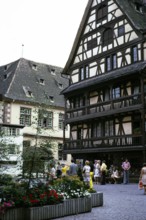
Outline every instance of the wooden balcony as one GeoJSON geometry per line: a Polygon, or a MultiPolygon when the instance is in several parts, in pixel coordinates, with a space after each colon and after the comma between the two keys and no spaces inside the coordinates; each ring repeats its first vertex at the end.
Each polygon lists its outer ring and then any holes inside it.
{"type": "Polygon", "coordinates": [[[100,151],[105,150],[106,152],[109,148],[110,151],[111,149],[116,150],[124,148],[125,151],[125,148],[129,148],[131,149],[135,147],[137,148],[141,148],[142,146],[142,135],[126,135],[124,136],[109,137],[93,138],[81,140],[74,140],[66,141],[64,147],[64,151],[84,151],[89,152],[100,151]]]}
{"type": "Polygon", "coordinates": [[[94,104],[73,109],[67,109],[66,112],[66,119],[67,123],[69,123],[75,120],[81,119],[85,120],[87,118],[92,118],[100,116],[100,117],[108,114],[114,114],[120,112],[128,111],[138,109],[140,108],[140,105],[142,105],[141,98],[140,94],[138,95],[128,96],[104,102],[101,102],[94,104]]]}

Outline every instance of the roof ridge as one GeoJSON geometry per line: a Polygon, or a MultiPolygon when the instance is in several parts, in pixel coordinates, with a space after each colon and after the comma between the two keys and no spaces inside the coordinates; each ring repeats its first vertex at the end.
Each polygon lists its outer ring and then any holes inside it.
{"type": "Polygon", "coordinates": [[[14,71],[14,73],[11,81],[7,89],[6,94],[9,93],[11,87],[15,78],[16,74],[15,74],[19,64],[20,63],[22,58],[19,59],[11,63],[12,66],[14,63],[17,63],[17,65],[14,71]]]}

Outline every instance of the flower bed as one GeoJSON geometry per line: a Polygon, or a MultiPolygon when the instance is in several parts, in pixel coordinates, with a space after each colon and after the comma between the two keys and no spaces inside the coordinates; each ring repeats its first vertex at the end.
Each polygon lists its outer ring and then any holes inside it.
{"type": "Polygon", "coordinates": [[[91,212],[92,207],[91,204],[91,197],[89,198],[84,197],[86,198],[82,198],[70,199],[66,200],[62,203],[60,204],[43,206],[28,208],[17,208],[7,210],[7,212],[3,215],[1,216],[1,220],[27,220],[46,220],[54,218],[77,214],[85,212],[91,212]]]}
{"type": "Polygon", "coordinates": [[[83,183],[77,178],[69,177],[67,178],[62,178],[61,180],[55,181],[57,183],[52,185],[46,185],[41,187],[37,187],[29,189],[18,187],[7,188],[4,192],[0,205],[0,220],[42,220],[49,219],[71,215],[72,215],[84,212],[90,212],[93,207],[103,206],[103,195],[101,192],[95,193],[97,191],[87,189],[83,183]]]}

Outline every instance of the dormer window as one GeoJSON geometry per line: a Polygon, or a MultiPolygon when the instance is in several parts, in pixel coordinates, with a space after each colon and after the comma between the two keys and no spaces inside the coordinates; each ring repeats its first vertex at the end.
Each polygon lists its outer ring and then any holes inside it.
{"type": "Polygon", "coordinates": [[[7,74],[4,74],[4,79],[7,79],[7,74]]]}
{"type": "Polygon", "coordinates": [[[138,3],[135,3],[135,7],[136,11],[143,13],[141,12],[143,12],[142,7],[142,5],[138,3]]]}
{"type": "Polygon", "coordinates": [[[53,96],[49,96],[50,102],[54,102],[54,97],[53,96]]]}
{"type": "Polygon", "coordinates": [[[53,75],[57,75],[55,73],[55,69],[51,69],[51,74],[53,75]]]}
{"type": "Polygon", "coordinates": [[[33,94],[29,87],[27,87],[23,86],[23,90],[24,90],[26,96],[29,97],[33,97],[33,94]]]}
{"type": "Polygon", "coordinates": [[[34,64],[32,65],[32,69],[36,71],[37,70],[37,66],[38,65],[34,64]]]}
{"type": "Polygon", "coordinates": [[[9,68],[8,67],[6,64],[4,67],[4,71],[5,71],[9,68]]]}
{"type": "Polygon", "coordinates": [[[64,88],[63,87],[63,84],[60,83],[58,84],[60,89],[64,88]]]}
{"type": "Polygon", "coordinates": [[[33,96],[31,91],[29,89],[27,92],[29,97],[32,97],[33,96]]]}
{"type": "Polygon", "coordinates": [[[40,82],[41,85],[44,85],[45,84],[45,80],[41,78],[39,82],[40,82]]]}

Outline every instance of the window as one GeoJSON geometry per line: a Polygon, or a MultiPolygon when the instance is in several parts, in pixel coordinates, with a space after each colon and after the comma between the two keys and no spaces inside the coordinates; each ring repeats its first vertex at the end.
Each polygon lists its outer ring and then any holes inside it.
{"type": "Polygon", "coordinates": [[[80,70],[80,80],[84,80],[88,78],[89,78],[89,67],[87,64],[85,67],[81,67],[80,70]]]}
{"type": "Polygon", "coordinates": [[[105,124],[105,136],[110,136],[114,134],[114,124],[112,120],[108,121],[106,121],[105,124]]]}
{"type": "Polygon", "coordinates": [[[63,130],[63,129],[64,125],[63,127],[64,123],[64,114],[60,113],[59,116],[59,129],[63,130]]]}
{"type": "Polygon", "coordinates": [[[106,71],[110,71],[111,69],[111,59],[112,58],[108,57],[106,59],[106,71]]]}
{"type": "Polygon", "coordinates": [[[101,137],[102,136],[101,129],[101,123],[100,122],[95,124],[94,123],[92,130],[92,137],[101,137]]]}
{"type": "Polygon", "coordinates": [[[84,67],[80,68],[80,80],[84,80],[84,68],[82,68],[84,67]]]}
{"type": "Polygon", "coordinates": [[[55,73],[55,69],[51,69],[51,74],[53,75],[57,75],[55,73]]]}
{"type": "Polygon", "coordinates": [[[137,46],[133,46],[135,47],[132,47],[132,62],[137,62],[138,60],[138,51],[137,46]]]}
{"type": "Polygon", "coordinates": [[[52,128],[53,126],[53,112],[43,111],[39,111],[38,125],[43,128],[52,128]]]}
{"type": "Polygon", "coordinates": [[[87,42],[87,50],[93,49],[93,48],[97,47],[97,38],[95,38],[87,42]]]}
{"type": "Polygon", "coordinates": [[[112,91],[113,99],[120,98],[120,87],[116,87],[115,88],[114,87],[112,91]]]}
{"type": "Polygon", "coordinates": [[[117,58],[116,54],[113,54],[112,57],[112,69],[116,69],[117,67],[117,58]]]}
{"type": "Polygon", "coordinates": [[[118,27],[118,37],[123,36],[125,33],[125,27],[126,26],[122,25],[118,27]]]}
{"type": "Polygon", "coordinates": [[[138,3],[135,3],[135,9],[140,12],[144,12],[142,10],[142,5],[138,3]]]}
{"type": "Polygon", "coordinates": [[[99,8],[98,9],[96,14],[96,18],[97,22],[103,22],[101,21],[107,19],[108,9],[107,5],[103,5],[99,8]]]}
{"type": "Polygon", "coordinates": [[[63,153],[63,145],[64,144],[60,143],[58,145],[58,160],[67,160],[67,155],[63,153]]]}
{"type": "Polygon", "coordinates": [[[19,148],[20,147],[14,144],[9,144],[8,147],[8,153],[11,154],[16,154],[20,153],[19,148]]]}
{"type": "Polygon", "coordinates": [[[44,79],[40,79],[40,84],[44,85],[45,84],[45,80],[44,79]]]}
{"type": "Polygon", "coordinates": [[[37,65],[35,64],[33,64],[32,67],[33,70],[37,70],[37,65]]]}
{"type": "Polygon", "coordinates": [[[6,64],[4,67],[5,72],[8,68],[8,66],[6,64]]]}
{"type": "Polygon", "coordinates": [[[31,124],[31,109],[29,108],[20,107],[20,124],[22,125],[26,125],[30,126],[31,124]]]}
{"type": "Polygon", "coordinates": [[[62,89],[63,89],[63,84],[59,83],[58,84],[59,88],[62,89]]]}
{"type": "Polygon", "coordinates": [[[7,127],[3,127],[4,131],[4,134],[7,136],[18,136],[20,132],[18,131],[20,131],[19,128],[7,127]]]}
{"type": "Polygon", "coordinates": [[[54,97],[53,96],[49,96],[50,102],[54,102],[54,97]]]}
{"type": "Polygon", "coordinates": [[[103,34],[103,46],[106,46],[113,43],[113,29],[109,28],[110,29],[106,29],[103,34]]]}
{"type": "Polygon", "coordinates": [[[32,91],[28,90],[27,93],[28,96],[31,97],[33,96],[32,91]]]}
{"type": "Polygon", "coordinates": [[[77,139],[79,140],[83,139],[83,129],[82,128],[78,128],[77,133],[77,139]]]}
{"type": "Polygon", "coordinates": [[[86,66],[85,67],[85,78],[89,78],[89,69],[88,65],[86,66]]]}
{"type": "Polygon", "coordinates": [[[24,90],[26,96],[29,97],[33,97],[33,94],[31,90],[28,86],[26,87],[27,86],[23,86],[23,90],[24,90]]]}
{"type": "Polygon", "coordinates": [[[77,97],[72,98],[71,102],[72,104],[71,103],[72,108],[76,108],[80,107],[85,106],[85,96],[81,95],[80,95],[77,97]]]}

